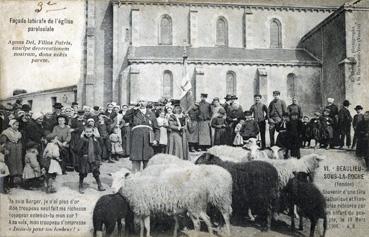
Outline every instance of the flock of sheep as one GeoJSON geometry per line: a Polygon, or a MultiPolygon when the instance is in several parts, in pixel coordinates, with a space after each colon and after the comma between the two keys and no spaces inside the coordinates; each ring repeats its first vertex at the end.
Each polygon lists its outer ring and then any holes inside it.
{"type": "Polygon", "coordinates": [[[119,235],[122,229],[121,218],[125,219],[125,225],[129,232],[133,231],[133,217],[138,218],[140,225],[140,236],[143,237],[146,229],[146,237],[150,237],[150,218],[158,214],[165,214],[173,217],[175,222],[173,236],[178,236],[178,216],[185,213],[191,220],[196,232],[200,230],[201,219],[206,225],[210,235],[214,233],[213,223],[217,213],[221,213],[224,225],[224,234],[231,237],[230,224],[231,216],[248,216],[253,220],[255,213],[262,222],[262,230],[266,231],[270,228],[272,220],[278,218],[277,214],[287,209],[291,216],[291,228],[295,227],[294,222],[295,212],[299,209],[300,219],[300,228],[302,228],[302,215],[308,217],[311,223],[310,236],[314,236],[315,227],[319,218],[324,218],[324,236],[327,224],[326,217],[326,206],[324,197],[312,182],[312,178],[323,157],[316,154],[305,155],[299,159],[292,158],[284,160],[280,154],[278,148],[267,151],[259,149],[255,141],[251,139],[246,149],[226,146],[214,146],[192,163],[167,154],[158,154],[152,157],[143,171],[136,173],[124,168],[113,174],[112,188],[116,194],[102,196],[96,204],[93,215],[93,221],[95,234],[102,236],[102,224],[106,226],[106,235],[111,235],[117,222],[119,235]]]}

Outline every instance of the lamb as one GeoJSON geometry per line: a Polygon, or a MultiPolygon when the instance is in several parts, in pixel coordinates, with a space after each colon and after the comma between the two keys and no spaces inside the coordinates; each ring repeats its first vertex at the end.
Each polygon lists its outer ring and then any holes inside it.
{"type": "Polygon", "coordinates": [[[276,202],[279,196],[278,187],[278,174],[276,169],[269,163],[262,161],[253,161],[242,163],[238,163],[226,161],[222,161],[220,158],[205,152],[196,160],[195,164],[214,164],[224,168],[231,173],[233,182],[232,201],[233,209],[245,213],[247,212],[248,208],[252,208],[252,210],[262,216],[264,220],[263,230],[268,230],[270,227],[271,219],[276,207],[276,202]]]}
{"type": "Polygon", "coordinates": [[[105,195],[99,198],[97,202],[93,211],[93,216],[94,236],[102,237],[102,226],[105,225],[106,232],[106,236],[110,236],[114,230],[116,222],[118,225],[118,234],[120,237],[122,226],[121,219],[125,218],[125,230],[132,233],[134,228],[133,225],[133,213],[126,198],[124,198],[121,194],[117,193],[115,194],[111,194],[105,195]]]}
{"type": "Polygon", "coordinates": [[[295,173],[296,177],[292,178],[288,183],[284,191],[286,191],[289,202],[290,213],[291,219],[291,228],[293,231],[295,227],[294,216],[294,205],[301,209],[303,215],[300,215],[300,224],[299,226],[302,230],[302,220],[304,214],[309,218],[311,224],[310,231],[310,237],[314,237],[315,227],[319,219],[323,217],[323,237],[326,235],[327,224],[326,201],[324,197],[317,187],[313,183],[307,182],[306,177],[301,180],[301,176],[295,173]]]}
{"type": "MultiPolygon", "coordinates": [[[[205,175],[200,179],[204,182],[208,195],[209,203],[217,209],[219,210],[223,217],[226,225],[227,234],[230,235],[230,226],[229,219],[232,212],[231,203],[232,205],[232,178],[228,171],[218,166],[212,165],[205,165],[201,166],[201,170],[205,175]]],[[[178,166],[191,167],[196,167],[192,162],[182,160],[175,156],[164,154],[158,154],[151,158],[148,165],[146,169],[141,172],[141,175],[151,175],[156,176],[161,174],[164,170],[178,166]],[[158,165],[151,165],[156,164],[158,165]]]]}
{"type": "Polygon", "coordinates": [[[120,190],[121,194],[128,199],[133,208],[133,212],[140,218],[140,236],[143,237],[144,227],[147,231],[146,236],[150,236],[150,214],[162,213],[174,216],[175,222],[174,235],[177,235],[178,223],[176,215],[187,211],[193,223],[196,230],[199,230],[199,218],[203,219],[206,224],[211,235],[213,233],[211,224],[209,218],[206,213],[206,209],[208,201],[207,192],[203,182],[198,182],[204,176],[199,174],[202,172],[200,168],[192,167],[174,167],[169,169],[165,169],[160,176],[151,176],[143,175],[139,173],[132,175],[129,170],[113,174],[113,180],[112,187],[115,191],[120,190]]]}

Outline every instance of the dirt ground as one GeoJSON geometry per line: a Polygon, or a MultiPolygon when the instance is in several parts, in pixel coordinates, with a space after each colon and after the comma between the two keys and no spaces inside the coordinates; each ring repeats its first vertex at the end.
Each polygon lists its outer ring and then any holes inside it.
{"type": "MultiPolygon", "coordinates": [[[[101,192],[97,191],[97,185],[91,174],[85,180],[86,189],[84,194],[78,193],[78,174],[75,172],[70,172],[66,175],[58,176],[56,181],[57,193],[53,194],[47,194],[39,190],[12,189],[10,194],[6,195],[0,195],[1,210],[1,218],[6,220],[8,215],[7,208],[10,198],[16,199],[29,198],[36,199],[57,200],[79,200],[78,206],[86,208],[86,211],[76,212],[75,215],[76,219],[84,220],[86,224],[75,229],[71,233],[58,235],[54,232],[55,236],[92,236],[93,231],[92,220],[92,212],[98,198],[102,195],[112,193],[110,187],[112,179],[108,174],[116,171],[123,167],[131,168],[131,162],[127,159],[122,159],[114,164],[108,163],[103,163],[101,170],[101,179],[107,191],[101,192]]],[[[315,183],[321,190],[348,189],[345,187],[335,187],[335,180],[324,178],[324,174],[331,172],[338,166],[355,166],[363,168],[364,164],[362,160],[357,159],[352,151],[338,150],[323,150],[303,149],[302,154],[309,154],[315,152],[325,156],[325,160],[321,164],[315,176],[315,183]],[[330,171],[323,172],[324,166],[328,166],[330,171]]],[[[304,231],[299,231],[291,232],[289,228],[290,220],[288,216],[281,214],[278,219],[279,225],[274,227],[269,232],[261,232],[257,223],[246,220],[231,227],[231,232],[232,236],[237,236],[264,237],[271,236],[275,237],[284,236],[309,236],[310,222],[304,218],[304,231]]],[[[362,174],[364,178],[360,180],[354,180],[354,185],[351,189],[360,189],[367,193],[362,196],[366,197],[363,218],[367,218],[362,222],[356,222],[355,228],[348,228],[346,222],[338,226],[331,225],[336,221],[329,218],[327,236],[368,236],[369,226],[368,228],[369,197],[368,172],[363,170],[354,174],[362,174]]],[[[161,231],[153,226],[152,236],[172,236],[171,225],[165,232],[161,231]]],[[[50,234],[40,232],[37,234],[22,232],[16,236],[50,236],[50,234]]],[[[192,235],[194,231],[188,231],[184,230],[181,235],[192,235]]],[[[193,161],[201,153],[194,153],[190,155],[193,161]]],[[[319,237],[318,232],[322,230],[322,224],[321,221],[315,235],[319,237]]],[[[3,221],[1,227],[5,229],[11,228],[3,221]]],[[[4,236],[15,236],[15,232],[9,232],[4,236]]],[[[197,236],[210,236],[205,232],[201,232],[197,236]]],[[[333,213],[329,213],[329,217],[334,217],[333,213]]],[[[330,206],[327,211],[334,211],[330,206]]],[[[326,200],[329,207],[330,200],[326,200]]],[[[337,208],[343,211],[344,208],[337,208]]],[[[298,220],[295,225],[298,226],[298,220]]],[[[340,218],[336,216],[336,220],[340,218]]],[[[351,211],[351,208],[346,209],[351,211]]]]}

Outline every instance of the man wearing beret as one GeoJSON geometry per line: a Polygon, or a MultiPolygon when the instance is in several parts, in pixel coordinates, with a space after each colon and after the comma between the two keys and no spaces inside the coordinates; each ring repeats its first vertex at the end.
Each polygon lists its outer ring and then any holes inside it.
{"type": "Polygon", "coordinates": [[[273,95],[274,99],[270,102],[268,109],[269,118],[268,120],[269,124],[270,142],[270,146],[274,146],[275,142],[275,136],[276,126],[277,126],[281,123],[283,114],[287,113],[286,103],[278,97],[280,97],[280,92],[278,91],[273,91],[273,95]]]}
{"type": "Polygon", "coordinates": [[[339,144],[340,149],[342,149],[344,145],[344,141],[346,137],[346,144],[347,148],[350,148],[351,144],[351,133],[350,135],[351,129],[352,117],[348,108],[350,104],[349,100],[344,100],[343,105],[341,109],[338,114],[338,119],[339,139],[339,144]]]}

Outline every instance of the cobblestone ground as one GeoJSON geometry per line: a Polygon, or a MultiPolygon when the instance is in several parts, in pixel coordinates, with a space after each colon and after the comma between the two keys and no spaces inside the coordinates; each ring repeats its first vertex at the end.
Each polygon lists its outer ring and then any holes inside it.
{"type": "MultiPolygon", "coordinates": [[[[78,174],[75,172],[70,172],[66,175],[58,176],[56,181],[57,193],[53,194],[46,194],[40,190],[36,190],[12,189],[10,195],[0,195],[1,203],[6,205],[8,197],[18,198],[23,197],[23,198],[44,199],[80,199],[80,206],[86,207],[88,211],[79,213],[78,219],[81,218],[87,222],[86,226],[68,236],[92,236],[92,212],[97,199],[102,195],[112,193],[110,186],[112,180],[108,174],[118,170],[122,167],[130,168],[132,163],[127,159],[123,159],[113,164],[107,163],[103,163],[101,170],[101,179],[107,191],[101,192],[97,191],[97,186],[93,177],[90,174],[85,180],[86,189],[84,194],[79,194],[78,189],[78,174]]],[[[355,166],[364,167],[363,161],[357,159],[352,151],[338,150],[321,150],[319,149],[314,152],[324,155],[326,158],[322,163],[316,174],[315,182],[320,190],[327,189],[344,189],[344,187],[335,187],[335,182],[331,179],[325,179],[324,176],[327,172],[323,172],[323,167],[327,165],[331,171],[337,166],[355,166]]],[[[246,220],[242,223],[238,225],[232,225],[231,230],[232,236],[250,236],[254,237],[269,236],[309,236],[310,222],[305,219],[304,224],[304,231],[290,232],[289,227],[290,220],[288,216],[281,214],[279,218],[280,225],[267,232],[260,232],[257,224],[246,220]]],[[[366,218],[366,222],[357,224],[354,229],[348,229],[347,226],[338,228],[333,228],[334,226],[330,225],[326,236],[368,236],[368,216],[369,208],[368,197],[369,190],[368,179],[368,172],[362,171],[358,173],[364,175],[364,179],[359,181],[354,180],[355,190],[359,187],[366,192],[366,208],[366,212],[363,218],[366,218]]],[[[153,226],[152,236],[172,236],[172,226],[169,226],[167,231],[161,231],[153,226]]],[[[315,151],[312,149],[303,149],[301,154],[309,154],[315,151]]],[[[192,236],[194,231],[185,231],[180,234],[185,235],[192,236]]],[[[193,153],[190,158],[193,160],[201,154],[199,153],[193,153]]],[[[197,236],[208,236],[207,232],[200,232],[197,236]]],[[[316,232],[316,236],[319,236],[318,231],[322,229],[321,224],[316,232]]],[[[38,237],[43,235],[34,235],[38,237]]]]}

